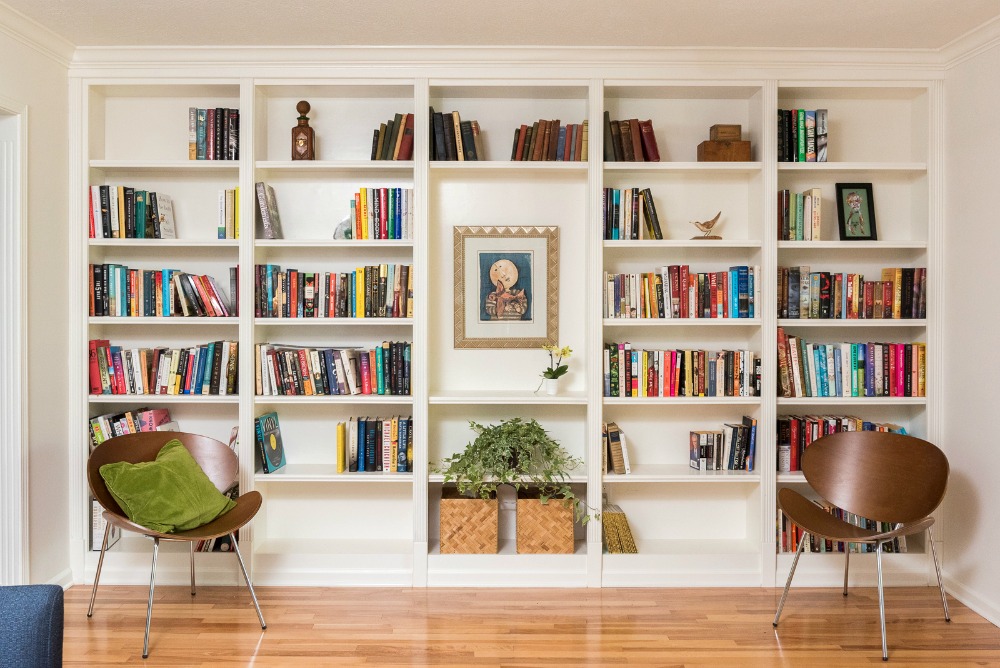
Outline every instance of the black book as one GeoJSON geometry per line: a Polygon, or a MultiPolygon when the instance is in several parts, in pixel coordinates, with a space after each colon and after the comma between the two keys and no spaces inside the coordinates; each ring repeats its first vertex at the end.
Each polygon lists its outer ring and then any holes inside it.
{"type": "Polygon", "coordinates": [[[92,264],[91,268],[93,287],[94,316],[107,316],[105,277],[105,265],[99,264],[92,264]]]}
{"type": "Polygon", "coordinates": [[[230,159],[235,160],[239,160],[239,134],[240,128],[239,117],[239,109],[231,109],[229,116],[228,150],[230,159]]]}
{"type": "Polygon", "coordinates": [[[785,161],[785,150],[786,152],[785,139],[783,129],[783,115],[782,110],[778,109],[777,114],[777,160],[781,162],[785,161]]]}
{"type": "MultiPolygon", "coordinates": [[[[376,458],[379,454],[381,449],[377,447],[376,432],[376,427],[377,421],[366,417],[365,421],[365,440],[364,444],[365,460],[365,472],[373,472],[377,470],[377,462],[376,458]]],[[[382,435],[379,430],[379,437],[382,435]]]]}
{"type": "Polygon", "coordinates": [[[902,268],[901,303],[901,318],[908,319],[913,318],[913,302],[914,280],[915,270],[911,267],[902,268]]]}
{"type": "Polygon", "coordinates": [[[110,189],[108,185],[100,185],[99,190],[101,218],[101,222],[104,238],[112,238],[113,234],[111,226],[110,207],[110,189]]]}
{"type": "Polygon", "coordinates": [[[135,191],[134,187],[124,186],[123,190],[124,196],[125,228],[125,234],[126,238],[135,238],[136,234],[135,209],[135,191]]]}
{"type": "Polygon", "coordinates": [[[209,393],[212,395],[218,395],[219,393],[222,369],[222,341],[217,341],[212,343],[213,350],[211,376],[209,393]]]}
{"type": "Polygon", "coordinates": [[[644,188],[642,192],[643,205],[646,216],[647,225],[651,234],[654,239],[659,240],[663,239],[662,233],[650,188],[644,188]]]}
{"type": "Polygon", "coordinates": [[[454,125],[452,121],[452,115],[448,114],[446,119],[442,114],[443,129],[444,133],[446,154],[444,159],[451,161],[458,161],[456,140],[454,130],[454,125]]]}
{"type": "MultiPolygon", "coordinates": [[[[229,144],[230,140],[230,120],[231,110],[224,107],[221,111],[221,121],[220,128],[221,140],[219,143],[219,153],[218,158],[222,160],[231,160],[229,144]]],[[[217,110],[217,118],[220,116],[217,110]]]]}
{"type": "Polygon", "coordinates": [[[237,393],[238,381],[238,342],[227,342],[223,345],[228,345],[230,348],[230,354],[228,359],[227,382],[227,394],[234,395],[237,393]]]}
{"type": "Polygon", "coordinates": [[[819,272],[820,287],[819,294],[819,317],[822,319],[828,319],[832,317],[832,310],[831,305],[832,293],[831,276],[830,272],[819,272]]]}
{"type": "Polygon", "coordinates": [[[386,126],[386,135],[384,140],[380,157],[381,160],[391,160],[393,156],[393,149],[399,124],[401,120],[401,114],[395,114],[394,118],[387,121],[386,126]]]}
{"type": "Polygon", "coordinates": [[[604,160],[609,162],[617,160],[614,148],[612,133],[612,125],[609,111],[604,111],[604,160]]]}
{"type": "Polygon", "coordinates": [[[787,317],[790,319],[800,319],[800,297],[799,297],[801,277],[801,271],[799,267],[790,267],[788,271],[788,310],[787,317]]]}
{"type": "Polygon", "coordinates": [[[370,160],[377,160],[377,152],[379,136],[380,132],[380,128],[376,128],[374,131],[373,136],[371,151],[371,155],[370,160]]]}
{"type": "Polygon", "coordinates": [[[446,137],[443,118],[443,113],[439,112],[433,112],[434,143],[432,145],[434,152],[434,160],[447,160],[447,152],[446,137]]]}
{"type": "Polygon", "coordinates": [[[475,147],[471,121],[460,121],[460,128],[464,155],[466,161],[477,161],[477,156],[475,147]]]}

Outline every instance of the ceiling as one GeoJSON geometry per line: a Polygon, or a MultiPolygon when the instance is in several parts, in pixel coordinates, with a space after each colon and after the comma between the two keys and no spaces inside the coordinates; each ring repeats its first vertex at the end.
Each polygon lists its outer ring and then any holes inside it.
{"type": "Polygon", "coordinates": [[[548,46],[726,47],[870,49],[938,49],[982,25],[1000,17],[1000,0],[671,0],[349,0],[0,0],[76,46],[319,46],[354,45],[403,46],[426,45],[488,46],[501,45],[548,46]]]}

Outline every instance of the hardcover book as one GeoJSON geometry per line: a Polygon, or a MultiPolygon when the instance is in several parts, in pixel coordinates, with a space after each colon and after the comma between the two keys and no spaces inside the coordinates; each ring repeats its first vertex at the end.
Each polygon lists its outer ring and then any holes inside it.
{"type": "Polygon", "coordinates": [[[255,418],[255,434],[257,449],[258,465],[263,472],[269,474],[285,466],[286,463],[277,412],[269,412],[255,418]]]}

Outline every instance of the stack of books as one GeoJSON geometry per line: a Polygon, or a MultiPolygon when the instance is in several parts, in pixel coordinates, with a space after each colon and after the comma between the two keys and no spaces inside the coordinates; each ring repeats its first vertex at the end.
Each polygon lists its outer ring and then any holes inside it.
{"type": "Polygon", "coordinates": [[[624,511],[616,504],[604,503],[602,511],[602,522],[605,546],[608,553],[615,554],[619,553],[628,554],[634,554],[638,553],[637,547],[624,511]]]}
{"type": "Polygon", "coordinates": [[[379,127],[374,131],[371,154],[371,160],[412,160],[413,152],[414,115],[410,113],[397,113],[385,123],[381,123],[379,127]]]}

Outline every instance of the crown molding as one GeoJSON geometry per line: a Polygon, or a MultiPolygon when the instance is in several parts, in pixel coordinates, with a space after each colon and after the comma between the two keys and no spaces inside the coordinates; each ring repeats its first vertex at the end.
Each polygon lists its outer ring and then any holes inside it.
{"type": "Polygon", "coordinates": [[[191,76],[197,68],[212,67],[211,76],[276,76],[298,78],[305,76],[371,76],[373,70],[394,69],[399,76],[468,76],[486,79],[494,68],[505,78],[521,69],[534,76],[574,77],[621,76],[623,66],[628,68],[628,78],[661,77],[663,68],[671,68],[673,77],[725,76],[746,77],[749,69],[754,77],[798,76],[802,72],[864,72],[865,78],[925,78],[940,67],[937,51],[885,49],[853,50],[832,49],[604,47],[476,47],[458,46],[356,47],[326,46],[304,47],[248,47],[77,47],[70,68],[70,75],[79,77],[131,74],[138,77],[191,76]]]}
{"type": "Polygon", "coordinates": [[[949,43],[940,49],[941,58],[944,69],[951,69],[997,46],[1000,42],[1000,16],[970,31],[949,43]]]}
{"type": "Polygon", "coordinates": [[[75,46],[60,36],[5,4],[0,1],[0,32],[34,50],[64,67],[69,67],[75,53],[75,46]]]}

